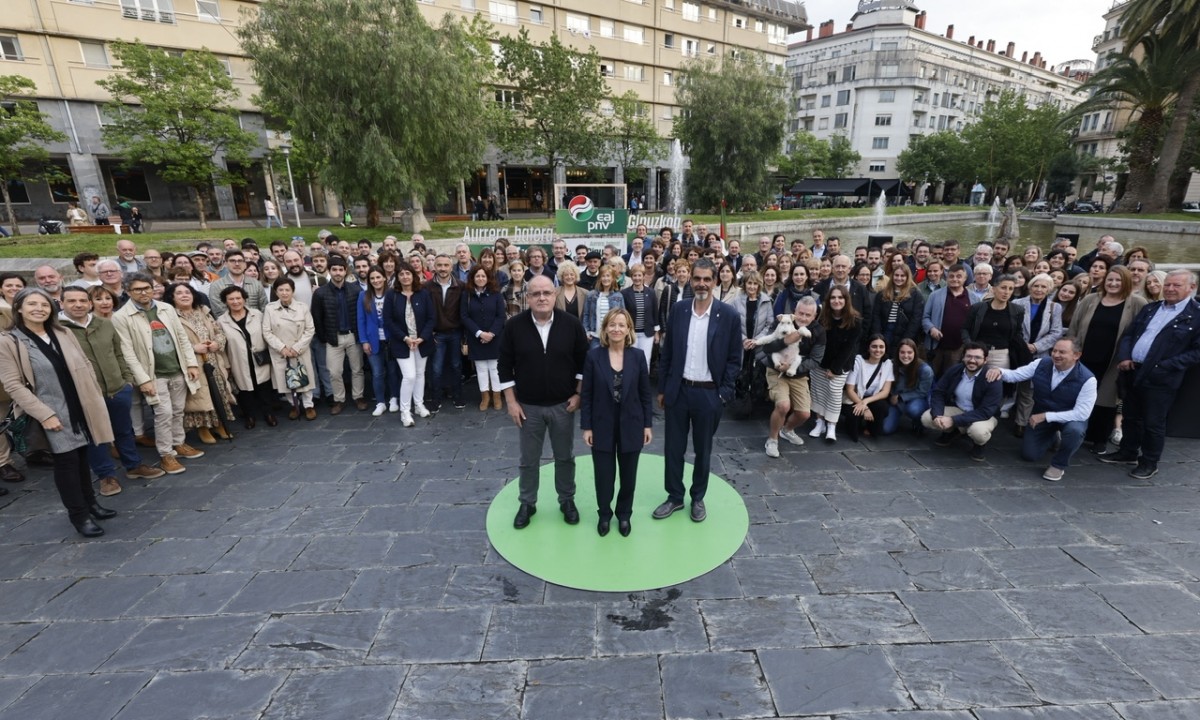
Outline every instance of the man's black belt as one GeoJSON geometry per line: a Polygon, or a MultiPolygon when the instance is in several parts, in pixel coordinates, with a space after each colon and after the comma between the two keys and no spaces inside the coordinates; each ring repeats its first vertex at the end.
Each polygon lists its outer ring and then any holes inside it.
{"type": "Polygon", "coordinates": [[[710,381],[695,381],[684,379],[683,384],[690,387],[713,390],[717,389],[717,383],[710,381]]]}

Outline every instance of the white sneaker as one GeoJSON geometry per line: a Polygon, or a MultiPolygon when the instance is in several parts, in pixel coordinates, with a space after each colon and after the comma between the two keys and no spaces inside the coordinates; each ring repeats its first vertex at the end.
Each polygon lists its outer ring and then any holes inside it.
{"type": "Polygon", "coordinates": [[[836,442],[837,439],[836,434],[836,425],[832,424],[827,424],[825,435],[825,441],[831,443],[836,442]]]}
{"type": "Polygon", "coordinates": [[[407,427],[412,427],[415,425],[414,420],[411,414],[406,410],[400,410],[400,417],[402,426],[407,427]]]}
{"type": "Polygon", "coordinates": [[[386,412],[387,406],[383,403],[377,403],[374,410],[372,414],[374,417],[378,417],[382,415],[386,412]]]}
{"type": "Polygon", "coordinates": [[[773,458],[780,458],[780,453],[778,447],[778,441],[774,439],[766,439],[765,448],[766,455],[773,458]]]}
{"type": "Polygon", "coordinates": [[[399,406],[398,399],[394,397],[390,399],[388,407],[388,412],[395,413],[399,411],[399,406]]]}
{"type": "Polygon", "coordinates": [[[431,413],[422,403],[415,403],[414,407],[414,411],[415,415],[419,417],[424,418],[430,417],[431,413]]]}
{"type": "Polygon", "coordinates": [[[818,438],[825,432],[826,424],[824,418],[818,417],[814,428],[809,433],[809,437],[818,438]]]}
{"type": "Polygon", "coordinates": [[[1112,432],[1109,437],[1109,442],[1115,445],[1120,445],[1123,438],[1123,433],[1122,428],[1115,428],[1112,432]]]}
{"type": "Polygon", "coordinates": [[[785,440],[794,445],[800,446],[804,446],[804,440],[796,433],[794,429],[782,429],[779,434],[780,437],[785,440]]]}

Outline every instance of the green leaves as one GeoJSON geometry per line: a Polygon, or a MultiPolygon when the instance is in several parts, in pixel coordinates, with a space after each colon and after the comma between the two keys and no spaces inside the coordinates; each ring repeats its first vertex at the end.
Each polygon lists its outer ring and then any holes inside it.
{"type": "Polygon", "coordinates": [[[931,135],[917,136],[910,139],[907,148],[899,154],[897,162],[897,171],[904,180],[921,181],[956,183],[971,182],[975,176],[975,170],[971,161],[969,148],[963,138],[953,131],[943,131],[931,135]]]}
{"type": "Polygon", "coordinates": [[[45,144],[66,141],[67,137],[50,126],[44,114],[40,112],[35,101],[27,97],[37,89],[35,83],[27,77],[16,75],[0,75],[0,162],[0,183],[3,187],[3,196],[10,226],[19,234],[19,229],[7,191],[7,180],[22,177],[44,177],[46,172],[31,172],[31,166],[42,166],[50,158],[45,144]]]}
{"type": "Polygon", "coordinates": [[[606,130],[609,140],[609,154],[619,166],[623,168],[626,182],[632,182],[641,179],[645,174],[646,168],[664,155],[663,141],[656,131],[645,104],[639,100],[636,92],[631,90],[618,97],[613,98],[613,116],[606,130]]]}
{"type": "Polygon", "coordinates": [[[1070,136],[1061,126],[1062,111],[1046,102],[1030,108],[1024,97],[1011,91],[1005,91],[994,101],[987,103],[977,121],[964,128],[962,136],[969,149],[969,156],[976,176],[990,188],[1010,187],[1015,190],[1024,184],[1036,185],[1045,177],[1050,159],[1063,149],[1069,148],[1070,136]]]}

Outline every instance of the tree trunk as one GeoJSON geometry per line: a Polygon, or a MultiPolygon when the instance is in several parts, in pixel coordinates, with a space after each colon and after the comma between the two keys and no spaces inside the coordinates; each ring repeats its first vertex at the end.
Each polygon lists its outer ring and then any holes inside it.
{"type": "Polygon", "coordinates": [[[0,182],[0,191],[2,191],[4,202],[13,236],[17,236],[21,234],[20,228],[18,223],[11,203],[11,199],[7,182],[0,182]]]}
{"type": "Polygon", "coordinates": [[[369,197],[366,202],[367,212],[367,219],[366,223],[367,227],[372,228],[379,226],[379,205],[378,200],[372,197],[369,197]]]}
{"type": "Polygon", "coordinates": [[[1161,112],[1143,114],[1137,121],[1137,125],[1127,143],[1129,155],[1129,171],[1124,192],[1118,202],[1117,212],[1126,213],[1136,213],[1140,202],[1144,211],[1148,211],[1153,189],[1155,170],[1155,158],[1162,133],[1161,125],[1163,120],[1161,112]]]}
{"type": "Polygon", "coordinates": [[[1154,173],[1151,195],[1143,201],[1144,212],[1164,212],[1168,207],[1171,179],[1182,152],[1186,140],[1188,127],[1191,123],[1194,105],[1200,93],[1200,73],[1191,73],[1186,79],[1176,103],[1174,112],[1163,141],[1158,163],[1154,173]]]}
{"type": "Polygon", "coordinates": [[[196,193],[200,229],[207,230],[208,228],[206,220],[206,204],[207,194],[198,186],[192,187],[196,193]]]}

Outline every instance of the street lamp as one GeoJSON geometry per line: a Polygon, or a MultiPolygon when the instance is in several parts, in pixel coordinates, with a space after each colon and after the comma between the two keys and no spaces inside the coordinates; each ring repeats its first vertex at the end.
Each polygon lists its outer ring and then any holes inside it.
{"type": "Polygon", "coordinates": [[[288,173],[289,185],[295,218],[296,227],[300,228],[301,224],[298,207],[298,199],[295,190],[292,170],[290,164],[290,152],[291,148],[287,144],[280,147],[284,155],[288,173]]]}
{"type": "Polygon", "coordinates": [[[503,201],[503,209],[506,218],[509,212],[508,201],[507,164],[503,160],[501,163],[502,177],[503,201]]]}

